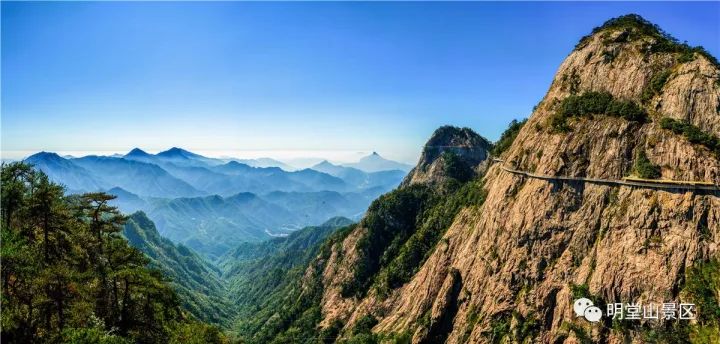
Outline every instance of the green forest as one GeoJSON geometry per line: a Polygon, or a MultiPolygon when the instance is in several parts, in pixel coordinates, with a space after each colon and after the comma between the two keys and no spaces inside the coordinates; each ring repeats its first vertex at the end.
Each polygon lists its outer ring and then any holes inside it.
{"type": "Polygon", "coordinates": [[[50,181],[46,175],[23,163],[12,163],[2,165],[2,253],[2,343],[223,343],[225,339],[219,329],[196,319],[182,309],[180,299],[160,270],[148,267],[149,259],[140,251],[130,246],[121,233],[127,218],[108,203],[114,197],[104,193],[88,193],[77,195],[66,195],[63,187],[50,181]]]}

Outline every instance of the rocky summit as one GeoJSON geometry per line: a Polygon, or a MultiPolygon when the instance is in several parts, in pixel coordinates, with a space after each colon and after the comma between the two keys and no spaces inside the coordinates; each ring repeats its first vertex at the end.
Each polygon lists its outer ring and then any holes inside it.
{"type": "Polygon", "coordinates": [[[443,126],[435,131],[424,147],[418,163],[405,178],[403,185],[407,185],[415,183],[439,182],[450,177],[449,174],[456,172],[462,173],[461,169],[470,170],[464,178],[469,178],[473,175],[484,171],[492,144],[469,128],[460,128],[449,126],[443,126]]]}

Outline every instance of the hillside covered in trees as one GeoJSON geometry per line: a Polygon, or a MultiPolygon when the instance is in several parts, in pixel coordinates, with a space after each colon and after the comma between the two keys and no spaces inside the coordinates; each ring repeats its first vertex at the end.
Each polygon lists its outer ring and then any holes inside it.
{"type": "Polygon", "coordinates": [[[108,203],[113,197],[103,193],[90,193],[66,196],[63,187],[50,181],[46,175],[21,162],[2,166],[1,276],[2,282],[2,343],[219,343],[225,340],[218,329],[199,321],[181,309],[179,298],[160,271],[147,267],[149,260],[138,250],[130,246],[120,234],[127,219],[108,203]]]}

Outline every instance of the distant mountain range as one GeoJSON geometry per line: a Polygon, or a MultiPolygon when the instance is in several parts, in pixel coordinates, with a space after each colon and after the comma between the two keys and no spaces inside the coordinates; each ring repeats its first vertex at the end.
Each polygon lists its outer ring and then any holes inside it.
{"type": "Polygon", "coordinates": [[[286,171],[293,171],[299,169],[289,165],[281,161],[269,158],[245,159],[241,159],[229,158],[228,161],[235,161],[253,167],[277,167],[282,169],[286,171]]]}
{"type": "MultiPolygon", "coordinates": [[[[400,169],[382,170],[374,172],[367,172],[358,168],[332,164],[326,160],[310,168],[311,169],[337,177],[345,181],[350,184],[358,186],[360,188],[365,188],[380,187],[387,188],[387,183],[391,183],[393,187],[398,185],[393,182],[398,178],[402,178],[410,169],[400,169]]],[[[390,161],[393,164],[402,164],[390,161]]]]}
{"type": "Polygon", "coordinates": [[[126,213],[143,211],[156,223],[161,234],[176,242],[185,244],[213,260],[242,241],[261,241],[277,235],[285,235],[300,228],[321,223],[336,215],[358,220],[373,199],[397,186],[409,170],[407,165],[385,159],[374,153],[349,166],[339,165],[324,161],[310,168],[296,170],[276,160],[267,158],[246,160],[211,158],[175,147],[154,155],[137,148],[121,156],[106,156],[62,157],[55,153],[41,152],[33,155],[24,160],[44,172],[54,181],[65,185],[69,193],[104,191],[117,196],[113,203],[126,213]],[[281,165],[287,169],[270,165],[281,165]]]}
{"type": "Polygon", "coordinates": [[[277,191],[261,195],[250,193],[241,193],[226,197],[216,195],[210,196],[171,198],[142,198],[121,188],[112,188],[106,192],[118,196],[114,203],[125,213],[130,213],[144,209],[162,231],[164,236],[176,242],[181,243],[203,254],[210,259],[215,259],[240,242],[251,241],[261,241],[277,236],[284,236],[300,228],[313,224],[324,223],[330,214],[358,220],[365,211],[370,202],[388,190],[376,186],[362,191],[341,193],[333,191],[303,192],[287,192],[277,191]]]}

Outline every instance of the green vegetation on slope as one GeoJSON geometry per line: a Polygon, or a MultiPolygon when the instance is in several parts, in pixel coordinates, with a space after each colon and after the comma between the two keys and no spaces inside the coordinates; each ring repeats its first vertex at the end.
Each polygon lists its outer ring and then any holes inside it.
{"type": "Polygon", "coordinates": [[[2,320],[0,338],[3,343],[49,343],[62,342],[85,343],[141,343],[196,342],[200,339],[218,341],[222,339],[216,329],[190,319],[180,310],[178,297],[159,271],[146,267],[148,260],[141,252],[130,246],[120,234],[125,217],[107,203],[114,197],[101,193],[65,196],[63,187],[49,181],[46,175],[23,163],[2,165],[1,240],[2,320]],[[175,337],[180,333],[188,334],[187,327],[192,327],[189,337],[181,339],[175,337]]]}
{"type": "Polygon", "coordinates": [[[665,129],[669,130],[678,135],[683,135],[690,143],[701,145],[707,148],[717,156],[720,158],[720,138],[712,134],[704,132],[696,126],[686,121],[680,121],[665,117],[660,120],[660,126],[665,129]]]}
{"type": "MultiPolygon", "coordinates": [[[[402,244],[398,250],[391,246],[384,252],[380,263],[381,269],[374,285],[382,295],[387,294],[392,289],[398,288],[408,282],[430,255],[442,236],[449,227],[457,214],[465,207],[481,205],[486,197],[481,182],[474,181],[459,185],[453,182],[452,190],[443,200],[439,201],[422,214],[415,231],[402,244]]],[[[401,241],[400,237],[396,237],[394,240],[401,241]]]]}
{"type": "Polygon", "coordinates": [[[335,231],[325,241],[313,248],[318,252],[316,259],[307,264],[293,268],[284,273],[281,284],[262,298],[256,301],[247,317],[240,316],[237,326],[239,334],[243,340],[249,343],[322,343],[332,343],[340,330],[336,325],[324,331],[317,331],[317,326],[321,319],[320,303],[323,291],[322,278],[323,267],[330,255],[332,247],[342,242],[356,226],[352,225],[335,231]]]}
{"type": "Polygon", "coordinates": [[[373,282],[377,272],[395,256],[406,241],[419,225],[422,214],[440,201],[439,195],[427,184],[416,184],[398,189],[383,196],[372,203],[360,225],[367,229],[367,234],[361,238],[357,245],[359,261],[353,268],[354,277],[343,284],[341,292],[344,297],[356,296],[363,297],[373,282]]]}
{"type": "Polygon", "coordinates": [[[271,228],[282,228],[283,224],[296,222],[298,216],[279,206],[266,201],[253,193],[240,193],[229,197],[214,196],[186,198],[180,198],[159,201],[148,214],[170,239],[180,242],[212,260],[220,256],[232,248],[237,243],[245,241],[262,241],[271,237],[261,229],[258,224],[271,228]]]}
{"type": "Polygon", "coordinates": [[[700,262],[688,269],[686,275],[685,284],[682,293],[688,296],[696,306],[698,323],[691,328],[690,333],[690,338],[692,343],[715,343],[720,342],[720,261],[716,259],[705,262],[700,262]]]}
{"type": "Polygon", "coordinates": [[[225,325],[227,320],[233,316],[234,305],[225,298],[226,290],[220,278],[220,271],[202,259],[199,255],[182,245],[175,245],[169,240],[160,236],[153,222],[142,212],[136,212],[128,217],[124,227],[123,234],[132,246],[143,252],[150,260],[149,266],[160,270],[170,279],[170,283],[178,294],[183,307],[197,318],[204,321],[220,325],[225,325]]]}
{"type": "Polygon", "coordinates": [[[656,95],[659,94],[672,73],[672,69],[666,69],[653,76],[648,84],[643,91],[641,95],[641,99],[643,103],[646,103],[656,95]]]}
{"type": "Polygon", "coordinates": [[[631,330],[639,332],[644,343],[664,343],[712,344],[720,342],[720,263],[716,258],[711,260],[698,262],[686,269],[684,282],[681,287],[680,297],[682,301],[695,304],[697,322],[693,323],[673,322],[666,322],[661,326],[650,326],[646,324],[632,326],[628,325],[623,329],[619,323],[614,324],[614,328],[623,331],[631,330]]]}
{"type": "Polygon", "coordinates": [[[343,344],[378,344],[382,343],[387,344],[410,344],[412,340],[412,333],[408,332],[383,334],[385,333],[373,333],[372,328],[379,322],[376,318],[370,315],[365,315],[358,320],[353,328],[348,335],[346,339],[341,339],[336,342],[343,344]]]}
{"type": "Polygon", "coordinates": [[[561,102],[557,111],[551,119],[551,124],[554,129],[562,132],[571,130],[567,125],[567,119],[574,117],[588,117],[594,115],[604,115],[623,118],[629,121],[639,122],[643,123],[647,121],[647,115],[644,110],[632,101],[613,99],[613,96],[607,92],[586,92],[581,95],[570,95],[561,102]]]}
{"type": "Polygon", "coordinates": [[[221,263],[225,270],[224,277],[229,282],[229,297],[241,309],[241,316],[250,316],[254,310],[252,306],[256,305],[288,282],[288,272],[298,268],[305,268],[309,261],[317,255],[320,243],[339,228],[351,225],[353,221],[340,217],[329,220],[320,226],[308,227],[294,232],[287,237],[277,238],[261,243],[248,243],[240,245],[237,249],[222,257],[221,263]]]}
{"type": "Polygon", "coordinates": [[[694,54],[696,53],[706,57],[709,61],[719,67],[720,65],[719,61],[701,46],[692,47],[685,43],[681,43],[675,38],[665,32],[658,26],[648,21],[636,14],[629,14],[607,20],[602,26],[593,29],[590,35],[583,37],[576,46],[575,49],[580,49],[588,44],[590,37],[602,31],[619,30],[624,30],[625,34],[619,36],[616,42],[630,42],[647,37],[652,38],[651,43],[646,49],[646,53],[650,54],[655,53],[674,53],[678,54],[678,62],[688,62],[694,60],[694,54]]]}
{"type": "Polygon", "coordinates": [[[367,234],[359,242],[357,247],[360,260],[354,268],[354,278],[347,281],[342,287],[342,293],[344,297],[365,295],[372,284],[383,295],[409,281],[429,256],[459,211],[466,207],[482,204],[485,196],[480,182],[474,181],[462,183],[455,179],[451,179],[442,185],[417,184],[396,190],[383,196],[373,203],[360,225],[367,229],[367,234]]]}
{"type": "MultiPolygon", "coordinates": [[[[397,189],[375,200],[360,225],[368,231],[357,245],[359,260],[353,271],[354,277],[342,285],[342,293],[347,296],[363,296],[373,285],[381,294],[407,282],[430,255],[457,214],[463,208],[482,204],[485,197],[480,180],[474,179],[464,183],[452,177],[441,184],[415,184],[397,189]]],[[[309,264],[293,267],[279,277],[283,282],[268,295],[263,296],[252,309],[252,314],[238,323],[239,332],[244,339],[251,343],[271,343],[300,342],[311,343],[334,342],[344,324],[336,323],[321,331],[317,331],[317,326],[322,319],[320,304],[323,289],[322,274],[334,246],[339,245],[357,227],[353,225],[336,231],[313,250],[318,254],[309,264]]],[[[407,342],[410,337],[407,333],[376,335],[361,329],[348,334],[348,343],[363,342],[407,342]]]]}
{"type": "Polygon", "coordinates": [[[519,133],[523,126],[527,123],[527,119],[520,121],[515,119],[510,122],[508,127],[502,134],[500,138],[494,145],[492,151],[492,155],[498,157],[510,147],[519,133]]]}
{"type": "Polygon", "coordinates": [[[465,182],[473,178],[475,173],[470,165],[460,156],[456,153],[451,151],[446,151],[442,153],[443,165],[443,171],[444,175],[457,181],[461,182],[465,182]]]}
{"type": "Polygon", "coordinates": [[[660,167],[654,164],[648,159],[646,154],[643,150],[639,150],[636,156],[633,167],[633,173],[637,176],[641,178],[648,179],[658,179],[661,175],[660,167]]]}

